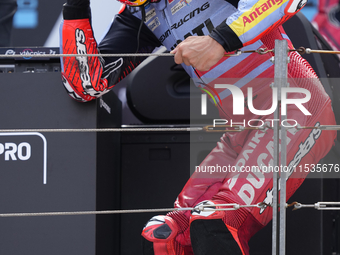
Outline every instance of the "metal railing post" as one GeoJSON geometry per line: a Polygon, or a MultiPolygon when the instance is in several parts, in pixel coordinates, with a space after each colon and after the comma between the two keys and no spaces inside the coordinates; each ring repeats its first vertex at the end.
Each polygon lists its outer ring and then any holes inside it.
{"type": "Polygon", "coordinates": [[[278,106],[274,114],[274,137],[274,156],[273,179],[273,220],[272,229],[273,233],[272,246],[272,255],[285,255],[286,231],[286,171],[285,173],[287,162],[286,163],[287,149],[287,136],[285,127],[281,125],[282,121],[286,119],[286,115],[280,115],[280,107],[282,114],[281,97],[281,89],[288,86],[287,80],[288,50],[288,44],[286,40],[276,40],[274,52],[275,52],[274,62],[275,66],[274,77],[274,85],[277,89],[278,97],[278,106]],[[278,204],[280,204],[279,216],[278,215],[278,204]],[[281,152],[281,162],[280,159],[280,150],[281,152]],[[280,200],[279,197],[279,189],[280,191],[280,200]],[[281,175],[281,179],[279,175],[279,171],[281,175]],[[281,147],[280,144],[280,139],[281,141],[281,147]]]}

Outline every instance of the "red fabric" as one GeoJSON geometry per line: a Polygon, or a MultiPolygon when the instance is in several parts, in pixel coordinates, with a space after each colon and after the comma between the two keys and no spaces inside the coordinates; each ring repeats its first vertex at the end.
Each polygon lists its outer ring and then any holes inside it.
{"type": "MultiPolygon", "coordinates": [[[[107,79],[101,79],[103,69],[99,57],[62,57],[62,63],[63,67],[62,74],[64,84],[71,97],[79,101],[90,101],[109,91],[107,79]]],[[[98,54],[97,44],[92,31],[92,28],[88,19],[84,19],[80,20],[64,20],[63,22],[61,35],[62,39],[62,54],[98,54]]]]}
{"type": "MultiPolygon", "coordinates": [[[[191,246],[184,246],[180,244],[176,241],[175,237],[178,236],[181,231],[179,227],[186,223],[184,222],[176,223],[175,217],[163,216],[155,216],[147,223],[142,232],[142,236],[147,240],[153,243],[154,255],[193,255],[191,246]],[[171,228],[171,234],[165,239],[161,239],[154,236],[154,231],[158,228],[165,224],[171,228]]],[[[186,229],[187,229],[189,225],[187,222],[186,229]]]]}
{"type": "MultiPolygon", "coordinates": [[[[219,203],[255,204],[261,202],[270,202],[272,183],[272,174],[261,171],[255,173],[243,172],[223,172],[211,174],[207,172],[195,172],[188,181],[175,203],[176,207],[192,207],[204,200],[210,200],[219,203]]],[[[255,130],[224,134],[215,147],[200,165],[200,167],[217,166],[255,166],[273,164],[273,130],[269,129],[265,131],[255,130]]],[[[329,97],[325,92],[315,73],[308,63],[296,52],[291,52],[288,68],[288,74],[290,87],[298,87],[308,89],[311,94],[311,99],[303,105],[313,114],[307,117],[294,105],[288,105],[288,118],[297,120],[301,126],[334,125],[335,121],[329,97]]],[[[298,164],[287,182],[287,200],[302,183],[307,174],[298,167],[307,164],[316,164],[326,155],[333,145],[336,135],[336,131],[324,131],[308,129],[300,130],[290,129],[287,133],[288,138],[287,157],[287,162],[298,164]]],[[[273,210],[269,207],[263,211],[258,208],[250,207],[235,210],[226,211],[223,220],[229,229],[233,229],[233,233],[244,254],[249,254],[248,241],[254,234],[271,220],[273,210]]],[[[269,85],[273,82],[274,65],[265,70],[257,76],[268,77],[268,80],[252,80],[241,89],[245,90],[248,86],[258,86],[256,95],[258,103],[256,109],[269,109],[271,105],[270,89],[269,85]]],[[[190,245],[190,240],[188,224],[184,219],[189,221],[191,212],[176,212],[171,215],[177,222],[181,230],[176,239],[181,245],[190,245]]],[[[253,71],[249,67],[255,67],[270,58],[272,54],[268,54],[255,58],[247,58],[248,62],[237,65],[233,71],[235,77],[243,77],[253,71]]],[[[281,35],[284,31],[279,29],[261,39],[264,47],[272,50],[274,44],[274,39],[282,39],[281,35]]],[[[237,118],[237,116],[225,116],[224,112],[231,113],[231,104],[229,96],[227,99],[222,99],[222,106],[221,117],[237,118]]],[[[246,116],[241,117],[248,119],[273,119],[273,116],[255,116],[246,111],[246,116]]],[[[301,98],[301,94],[288,94],[288,98],[301,98]]]]}
{"type": "Polygon", "coordinates": [[[336,20],[334,16],[336,14],[333,12],[338,12],[339,6],[339,0],[318,0],[318,12],[313,19],[312,24],[317,28],[320,33],[327,41],[333,49],[339,51],[340,49],[340,32],[339,27],[340,21],[336,20]]]}

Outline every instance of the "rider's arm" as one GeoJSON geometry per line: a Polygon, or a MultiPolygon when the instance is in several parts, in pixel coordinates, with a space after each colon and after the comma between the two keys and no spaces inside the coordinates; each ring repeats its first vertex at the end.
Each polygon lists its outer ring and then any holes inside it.
{"type": "MultiPolygon", "coordinates": [[[[137,36],[141,21],[132,15],[127,8],[122,8],[120,12],[113,21],[110,28],[98,47],[92,31],[89,3],[87,0],[88,5],[79,5],[75,6],[66,4],[63,9],[64,20],[61,28],[61,52],[65,54],[71,53],[74,54],[109,54],[124,53],[151,52],[156,47],[161,45],[157,39],[143,23],[139,37],[137,36]]],[[[97,98],[106,93],[116,84],[136,67],[146,57],[88,57],[80,56],[78,57],[64,57],[61,59],[62,65],[62,74],[63,82],[70,96],[79,101],[88,101],[97,98]]],[[[82,3],[87,1],[80,0],[82,3]]]]}

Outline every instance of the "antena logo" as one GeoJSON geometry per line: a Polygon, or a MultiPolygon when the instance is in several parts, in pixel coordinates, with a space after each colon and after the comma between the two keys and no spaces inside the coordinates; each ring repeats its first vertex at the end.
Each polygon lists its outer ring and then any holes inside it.
{"type": "MultiPolygon", "coordinates": [[[[286,106],[290,104],[294,104],[297,108],[301,110],[304,115],[312,115],[302,104],[309,101],[311,97],[311,93],[307,89],[299,88],[287,88],[281,88],[281,115],[286,115],[286,106]],[[288,99],[287,96],[288,93],[301,93],[306,96],[303,98],[298,98],[288,99]]],[[[215,84],[214,88],[224,88],[229,89],[232,95],[233,99],[233,115],[244,115],[244,106],[245,98],[243,93],[241,89],[234,85],[222,84],[215,84]]],[[[278,95],[277,88],[273,87],[272,90],[272,105],[270,109],[264,110],[259,110],[254,108],[253,101],[252,88],[248,86],[247,91],[247,104],[249,109],[251,113],[262,116],[271,114],[277,109],[278,99],[278,95]]],[[[206,115],[206,107],[207,109],[206,100],[202,98],[201,102],[202,110],[202,115],[206,115]]]]}
{"type": "Polygon", "coordinates": [[[263,14],[272,8],[276,5],[278,6],[279,5],[284,1],[282,0],[268,0],[259,7],[256,7],[255,10],[248,15],[243,17],[243,19],[244,27],[245,27],[247,23],[251,23],[259,16],[263,14]]]}

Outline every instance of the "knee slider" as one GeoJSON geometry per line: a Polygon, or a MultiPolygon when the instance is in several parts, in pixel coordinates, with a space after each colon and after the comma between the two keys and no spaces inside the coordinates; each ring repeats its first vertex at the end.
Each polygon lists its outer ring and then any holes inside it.
{"type": "Polygon", "coordinates": [[[167,216],[153,216],[147,223],[142,232],[142,236],[149,241],[154,242],[167,242],[172,239],[177,235],[178,229],[177,225],[173,219],[167,216]]]}
{"type": "Polygon", "coordinates": [[[149,220],[144,228],[142,232],[142,237],[144,237],[142,241],[143,255],[171,255],[175,254],[173,244],[176,236],[178,232],[178,227],[175,221],[171,217],[165,216],[155,216],[149,220]]]}

